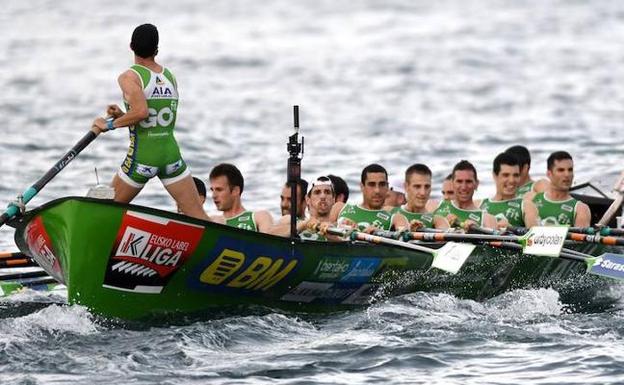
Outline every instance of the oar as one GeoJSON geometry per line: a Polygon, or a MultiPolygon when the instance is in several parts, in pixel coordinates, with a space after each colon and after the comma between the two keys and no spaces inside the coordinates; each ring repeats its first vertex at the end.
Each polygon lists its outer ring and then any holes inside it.
{"type": "Polygon", "coordinates": [[[21,258],[19,259],[10,259],[0,260],[0,269],[6,268],[23,267],[40,266],[30,258],[21,258]]]}
{"type": "Polygon", "coordinates": [[[601,244],[608,245],[624,245],[624,238],[618,237],[606,236],[602,236],[597,234],[593,235],[576,233],[569,232],[567,235],[567,238],[574,241],[581,242],[601,244]]]}
{"type": "Polygon", "coordinates": [[[21,252],[0,252],[0,259],[20,258],[30,258],[29,256],[21,252]]]}
{"type": "MultiPolygon", "coordinates": [[[[559,256],[561,258],[584,262],[586,264],[587,268],[586,272],[590,274],[612,278],[618,280],[624,280],[624,255],[609,253],[605,253],[596,257],[591,255],[578,252],[574,250],[563,249],[559,256]]],[[[502,247],[514,249],[521,249],[522,245],[511,242],[488,242],[489,245],[495,247],[502,247]]]]}
{"type": "Polygon", "coordinates": [[[596,226],[598,227],[570,227],[569,230],[570,232],[586,234],[592,235],[597,234],[604,236],[624,236],[624,229],[596,226]]]}
{"type": "Polygon", "coordinates": [[[520,243],[524,253],[527,254],[557,257],[561,251],[566,238],[567,228],[565,227],[551,226],[553,227],[532,227],[524,236],[489,234],[482,234],[434,233],[430,233],[410,232],[404,233],[404,240],[438,241],[438,242],[453,241],[466,241],[489,242],[495,241],[502,242],[515,242],[520,243]]]}
{"type": "MultiPolygon", "coordinates": [[[[85,148],[98,136],[94,131],[89,131],[42,177],[22,194],[21,199],[23,205],[27,203],[49,182],[61,171],[85,148]]],[[[10,203],[9,206],[0,217],[0,227],[6,223],[10,219],[14,217],[21,209],[15,203],[10,203]]]]}
{"type": "Polygon", "coordinates": [[[466,244],[449,242],[440,248],[436,249],[383,237],[378,235],[369,234],[357,231],[353,231],[337,228],[327,228],[327,233],[344,237],[349,236],[351,240],[358,240],[372,243],[390,245],[431,254],[434,258],[431,267],[435,267],[453,274],[457,273],[468,257],[476,246],[471,244],[466,244]]]}
{"type": "Polygon", "coordinates": [[[624,170],[620,175],[614,186],[613,192],[614,190],[617,194],[617,196],[598,222],[597,225],[602,226],[607,226],[610,221],[614,217],[624,201],[624,170]]]}
{"type": "Polygon", "coordinates": [[[48,273],[42,270],[37,271],[20,273],[18,273],[0,275],[0,281],[7,281],[21,279],[32,278],[43,277],[48,276],[48,273]]]}

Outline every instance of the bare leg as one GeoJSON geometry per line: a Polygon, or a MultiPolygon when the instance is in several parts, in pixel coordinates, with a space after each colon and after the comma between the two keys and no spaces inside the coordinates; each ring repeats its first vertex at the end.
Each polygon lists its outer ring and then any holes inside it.
{"type": "Polygon", "coordinates": [[[141,190],[141,188],[137,188],[129,185],[120,178],[118,174],[115,174],[112,182],[112,186],[115,192],[114,201],[122,203],[128,203],[133,200],[136,196],[141,190]]]}
{"type": "Polygon", "coordinates": [[[210,217],[205,213],[198,193],[191,175],[188,176],[174,183],[164,186],[177,203],[179,210],[183,212],[186,215],[196,218],[211,221],[210,217]]]}

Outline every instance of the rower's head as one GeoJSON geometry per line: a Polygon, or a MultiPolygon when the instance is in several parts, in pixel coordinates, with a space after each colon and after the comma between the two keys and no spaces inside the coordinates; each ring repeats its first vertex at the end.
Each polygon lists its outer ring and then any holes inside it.
{"type": "Polygon", "coordinates": [[[313,181],[306,198],[306,202],[311,216],[315,218],[328,216],[335,201],[335,192],[331,181],[327,176],[322,176],[313,181]]]}
{"type": "Polygon", "coordinates": [[[454,200],[461,203],[465,202],[466,203],[472,201],[474,192],[478,187],[478,180],[476,168],[468,160],[462,160],[454,166],[452,173],[452,177],[454,193],[455,195],[454,200]]]}
{"type": "Polygon", "coordinates": [[[564,151],[558,151],[551,153],[547,160],[547,175],[550,181],[552,188],[562,191],[568,191],[572,185],[574,177],[574,169],[573,160],[570,154],[564,151]]]}
{"type": "Polygon", "coordinates": [[[452,183],[453,176],[452,174],[448,174],[444,180],[442,184],[442,189],[441,191],[443,200],[445,200],[449,201],[453,199],[454,199],[454,192],[453,181],[452,183]]]}
{"type": "Polygon", "coordinates": [[[332,183],[336,197],[336,202],[341,202],[346,203],[349,197],[349,188],[347,184],[343,178],[330,174],[326,176],[332,181],[332,183]]]}
{"type": "MultiPolygon", "coordinates": [[[[206,187],[203,181],[197,177],[193,177],[193,180],[197,189],[200,200],[202,207],[205,202],[206,198],[206,187]]],[[[183,212],[179,206],[178,204],[177,208],[177,212],[179,213],[183,213],[183,212]]]]}
{"type": "MultiPolygon", "coordinates": [[[[307,192],[308,183],[305,179],[300,178],[297,182],[296,192],[297,204],[297,218],[305,218],[306,202],[305,196],[307,192]]],[[[291,201],[291,184],[287,182],[283,186],[280,197],[280,206],[282,215],[290,215],[291,201]]]]}
{"type": "Polygon", "coordinates": [[[157,55],[158,50],[159,36],[157,28],[151,24],[142,24],[135,28],[131,38],[130,47],[136,56],[143,58],[149,58],[157,55]]]}
{"type": "Polygon", "coordinates": [[[361,185],[360,185],[363,197],[363,207],[374,210],[379,210],[383,208],[383,205],[388,192],[388,181],[387,172],[384,167],[378,164],[370,164],[363,169],[361,176],[361,185]]]}
{"type": "Polygon", "coordinates": [[[519,145],[515,145],[505,150],[506,153],[510,153],[518,159],[519,165],[520,176],[520,180],[524,180],[528,178],[531,162],[531,158],[529,150],[525,146],[519,145]]]}
{"type": "Polygon", "coordinates": [[[425,164],[414,164],[407,168],[405,175],[405,180],[404,185],[407,196],[407,203],[410,208],[424,209],[428,200],[429,200],[431,192],[431,188],[432,172],[425,164]]]}
{"type": "Polygon", "coordinates": [[[520,167],[518,158],[509,152],[503,152],[496,156],[493,162],[493,177],[496,187],[497,194],[501,195],[503,199],[510,199],[514,197],[519,186],[520,176],[520,167]]]}
{"type": "Polygon", "coordinates": [[[231,210],[234,205],[240,201],[244,186],[244,179],[239,169],[234,165],[227,163],[223,163],[214,167],[211,171],[209,176],[210,186],[213,202],[219,211],[226,211],[231,210]]]}
{"type": "Polygon", "coordinates": [[[385,199],[384,206],[399,207],[403,205],[407,202],[406,198],[404,182],[404,178],[392,178],[389,183],[388,194],[385,199]]]}

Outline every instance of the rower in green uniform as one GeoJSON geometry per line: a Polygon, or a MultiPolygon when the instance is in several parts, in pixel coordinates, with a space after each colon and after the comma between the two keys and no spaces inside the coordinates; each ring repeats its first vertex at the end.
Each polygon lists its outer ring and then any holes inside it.
{"type": "Polygon", "coordinates": [[[309,214],[309,217],[305,223],[306,228],[298,234],[302,239],[323,241],[327,240],[326,236],[310,228],[322,223],[328,223],[331,210],[336,201],[335,200],[336,194],[331,180],[326,176],[321,176],[313,182],[309,191],[306,197],[306,201],[309,214]]]}
{"type": "Polygon", "coordinates": [[[407,204],[392,210],[393,213],[399,213],[406,217],[412,230],[423,228],[434,228],[445,229],[449,227],[447,220],[443,216],[435,215],[426,208],[430,197],[432,185],[431,181],[432,177],[431,171],[425,164],[412,164],[405,172],[404,190],[407,196],[407,204]]]}
{"type": "Polygon", "coordinates": [[[453,187],[455,195],[454,199],[450,201],[442,200],[434,213],[436,215],[444,216],[451,225],[463,225],[466,229],[472,224],[493,229],[496,228],[496,219],[491,215],[480,209],[473,199],[474,193],[478,186],[477,172],[474,166],[466,160],[462,160],[454,166],[452,173],[453,187]]]}
{"type": "Polygon", "coordinates": [[[484,199],[481,203],[480,208],[495,216],[499,228],[507,228],[509,225],[519,227],[530,227],[538,225],[538,219],[537,210],[534,204],[529,200],[525,200],[521,197],[516,197],[516,193],[520,177],[519,160],[510,153],[505,152],[498,155],[493,162],[493,177],[496,188],[496,194],[491,198],[484,199]]]}
{"type": "Polygon", "coordinates": [[[531,158],[529,150],[525,146],[519,145],[515,145],[505,150],[506,153],[510,153],[519,160],[520,174],[519,186],[516,194],[518,197],[522,197],[529,192],[542,192],[547,188],[548,182],[546,179],[541,179],[536,182],[531,178],[530,174],[531,158]]]}
{"type": "Polygon", "coordinates": [[[218,210],[222,212],[224,216],[215,217],[215,221],[231,226],[247,230],[268,233],[272,230],[273,221],[269,212],[265,210],[255,211],[246,210],[241,203],[241,197],[244,186],[244,180],[242,175],[236,166],[227,163],[223,163],[214,167],[210,173],[209,179],[212,196],[213,201],[218,210]]]}
{"type": "Polygon", "coordinates": [[[354,227],[361,231],[372,231],[373,228],[388,230],[392,228],[399,230],[408,228],[408,223],[405,217],[399,214],[393,214],[382,208],[388,191],[388,179],[386,169],[377,164],[371,164],[364,168],[361,175],[361,182],[360,187],[362,192],[363,200],[362,204],[346,204],[338,201],[333,207],[330,214],[330,218],[331,222],[336,222],[342,226],[354,227]]]}
{"type": "Polygon", "coordinates": [[[155,61],[155,57],[158,52],[158,32],[155,26],[146,23],[137,27],[133,32],[130,47],[134,53],[134,66],[120,75],[118,80],[126,106],[127,114],[118,105],[109,105],[107,111],[109,118],[96,118],[91,129],[97,134],[128,125],[130,136],[130,144],[126,158],[112,182],[115,192],[114,201],[128,203],[138,194],[149,179],[158,176],[162,183],[184,213],[192,217],[209,220],[202,207],[199,196],[191,175],[182,157],[173,133],[176,121],[178,101],[177,82],[172,72],[155,61]]]}
{"type": "Polygon", "coordinates": [[[550,181],[548,188],[545,192],[537,193],[532,193],[526,197],[532,200],[535,204],[538,210],[538,214],[542,225],[564,225],[578,227],[586,227],[590,226],[591,218],[591,212],[588,205],[572,197],[569,192],[573,182],[574,174],[574,169],[573,160],[570,154],[564,151],[558,151],[551,154],[547,160],[547,175],[550,181]]]}

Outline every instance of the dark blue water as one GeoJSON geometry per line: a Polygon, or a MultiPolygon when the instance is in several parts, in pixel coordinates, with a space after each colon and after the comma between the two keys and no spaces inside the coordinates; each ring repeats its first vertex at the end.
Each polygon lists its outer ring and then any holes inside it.
{"type": "MultiPolygon", "coordinates": [[[[547,154],[563,148],[574,156],[577,180],[608,179],[622,171],[624,104],[624,3],[611,1],[297,1],[155,1],[145,2],[83,1],[79,3],[37,0],[4,3],[0,12],[0,170],[0,202],[6,202],[35,181],[80,138],[109,102],[122,102],[115,79],[132,61],[127,41],[135,25],[154,22],[161,32],[159,59],[177,74],[181,97],[177,137],[193,173],[205,178],[215,163],[236,162],[246,177],[245,206],[278,214],[278,196],[285,177],[286,141],[292,126],[292,104],[300,104],[302,133],[307,138],[302,173],[309,179],[328,172],[345,176],[358,200],[357,184],[362,166],[379,161],[395,176],[415,161],[428,163],[438,184],[460,158],[475,162],[481,179],[479,198],[494,192],[489,175],[493,156],[513,144],[525,144],[533,153],[533,174],[544,175],[547,154]]],[[[619,301],[609,310],[574,312],[560,303],[558,293],[550,288],[511,292],[480,304],[440,294],[415,293],[391,299],[359,311],[322,315],[290,314],[267,309],[250,309],[166,322],[134,324],[97,319],[81,307],[65,305],[65,293],[23,293],[0,300],[0,383],[5,384],[179,384],[240,384],[263,383],[298,384],[408,383],[447,384],[624,384],[623,311],[619,301]]],[[[62,195],[83,195],[95,182],[94,167],[105,182],[110,179],[122,160],[127,145],[126,132],[119,130],[100,137],[32,201],[32,207],[62,195]]],[[[173,204],[157,182],[149,184],[137,203],[173,210],[173,204]]],[[[9,227],[0,228],[0,250],[15,250],[9,227]]],[[[622,288],[615,286],[605,296],[621,297],[622,288]]]]}

